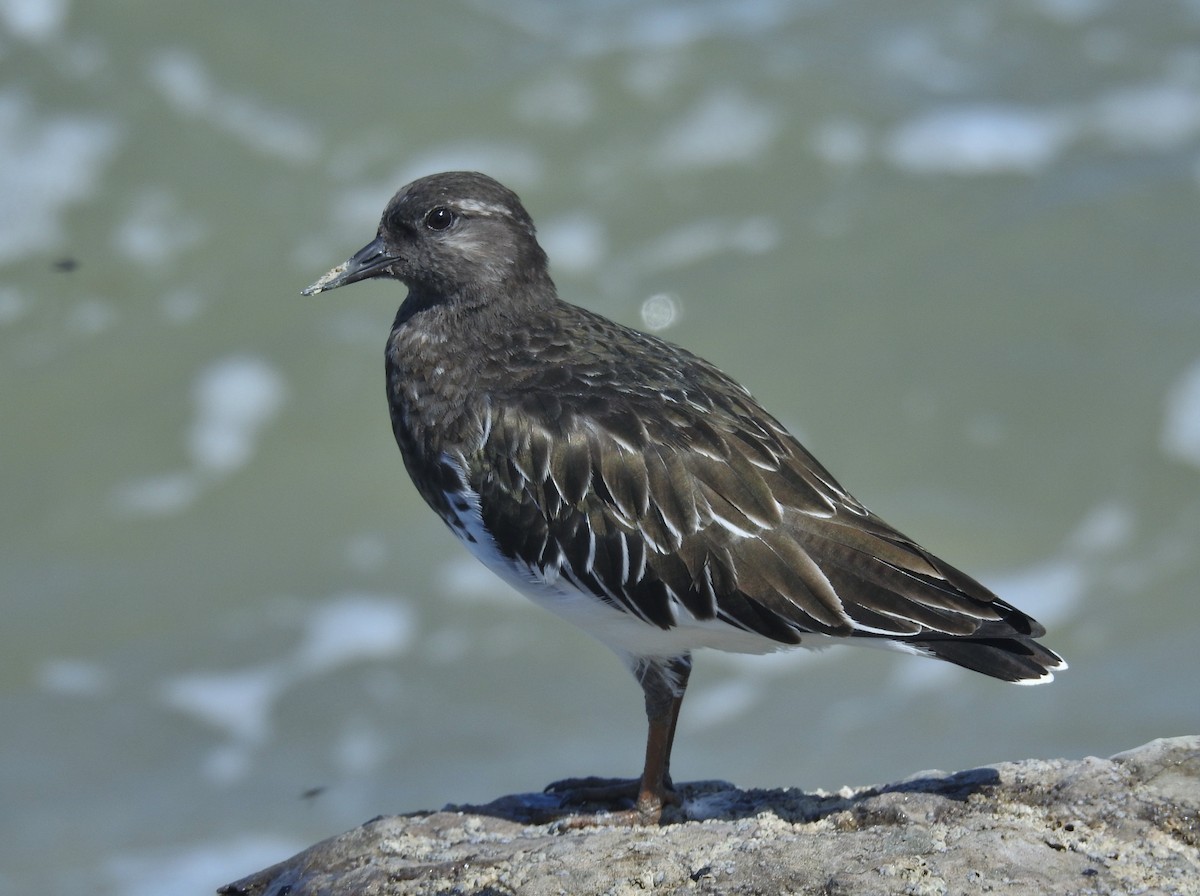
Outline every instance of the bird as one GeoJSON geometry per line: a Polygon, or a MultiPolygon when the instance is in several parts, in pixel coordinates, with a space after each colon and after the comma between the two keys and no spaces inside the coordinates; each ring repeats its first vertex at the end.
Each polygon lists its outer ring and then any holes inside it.
{"type": "Polygon", "coordinates": [[[627,787],[628,800],[606,815],[643,825],[662,824],[666,807],[681,803],[670,776],[670,755],[695,650],[708,648],[756,655],[793,647],[818,648],[840,642],[890,647],[945,661],[1011,683],[1049,682],[1067,663],[1036,640],[1046,633],[1041,624],[876,516],[848,492],[742,385],[694,353],[559,298],[532,219],[515,192],[478,171],[452,171],[422,177],[401,188],[386,205],[374,240],[301,292],[310,296],[368,279],[396,279],[408,288],[386,341],[386,390],[393,432],[408,472],[419,494],[474,556],[532,601],[583,629],[622,658],[642,687],[648,725],[642,776],[627,787]]]}

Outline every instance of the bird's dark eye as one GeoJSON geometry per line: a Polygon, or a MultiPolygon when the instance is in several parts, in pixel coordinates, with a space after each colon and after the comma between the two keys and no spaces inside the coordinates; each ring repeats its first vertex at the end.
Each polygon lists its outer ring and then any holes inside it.
{"type": "Polygon", "coordinates": [[[450,227],[455,221],[455,216],[449,209],[440,206],[433,209],[427,213],[424,220],[425,226],[434,231],[443,231],[450,227]]]}

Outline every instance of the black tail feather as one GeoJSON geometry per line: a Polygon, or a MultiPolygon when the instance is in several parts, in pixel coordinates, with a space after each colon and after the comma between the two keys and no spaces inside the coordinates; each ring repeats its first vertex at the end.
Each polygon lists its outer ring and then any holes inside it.
{"type": "Polygon", "coordinates": [[[1018,636],[1005,638],[954,638],[950,639],[922,638],[908,639],[904,642],[929,655],[977,672],[1009,682],[1037,683],[1052,680],[1053,671],[1067,668],[1062,658],[1030,638],[1018,636]]]}

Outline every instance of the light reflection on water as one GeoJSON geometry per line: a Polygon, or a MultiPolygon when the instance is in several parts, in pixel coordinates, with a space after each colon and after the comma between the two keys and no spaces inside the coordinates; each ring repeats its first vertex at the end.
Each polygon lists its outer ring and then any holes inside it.
{"type": "Polygon", "coordinates": [[[827,788],[1028,755],[1101,755],[1195,728],[1193,682],[1200,513],[1200,261],[1200,62],[1188,7],[1039,2],[1003,9],[949,1],[862,17],[852,3],[478,4],[469,15],[391,10],[361,22],[321,8],[293,11],[289,30],[263,12],[176,14],[15,1],[0,5],[0,352],[5,490],[0,760],[0,890],[147,892],[164,877],[206,890],[375,814],[482,800],[572,774],[633,774],[643,726],[637,688],[604,650],[523,602],[461,552],[407,485],[386,422],[379,354],[400,291],[383,284],[304,301],[297,290],[369,239],[389,194],[410,178],[444,168],[481,168],[516,187],[536,217],[564,296],[692,347],[735,373],[874,509],[1044,621],[1073,667],[1048,689],[1005,688],[944,666],[874,651],[700,657],[675,759],[683,776],[827,788]]]}

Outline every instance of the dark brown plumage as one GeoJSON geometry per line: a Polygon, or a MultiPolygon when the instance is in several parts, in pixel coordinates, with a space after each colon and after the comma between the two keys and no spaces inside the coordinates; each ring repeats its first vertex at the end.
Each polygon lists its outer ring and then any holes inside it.
{"type": "Polygon", "coordinates": [[[406,466],[422,496],[477,557],[540,604],[580,625],[621,655],[643,684],[651,733],[634,818],[655,822],[669,796],[669,754],[694,648],[705,647],[756,653],[791,645],[823,646],[831,639],[883,642],[1009,681],[1043,682],[1066,663],[1035,641],[1044,628],[966,575],[928,552],[860,505],[746,390],[710,364],[683,349],[559,300],[529,216],[514,193],[480,173],[456,172],[423,178],[402,189],[387,205],[376,240],[304,291],[309,295],[369,277],[393,277],[409,286],[387,344],[387,386],[393,426],[406,466]]]}

